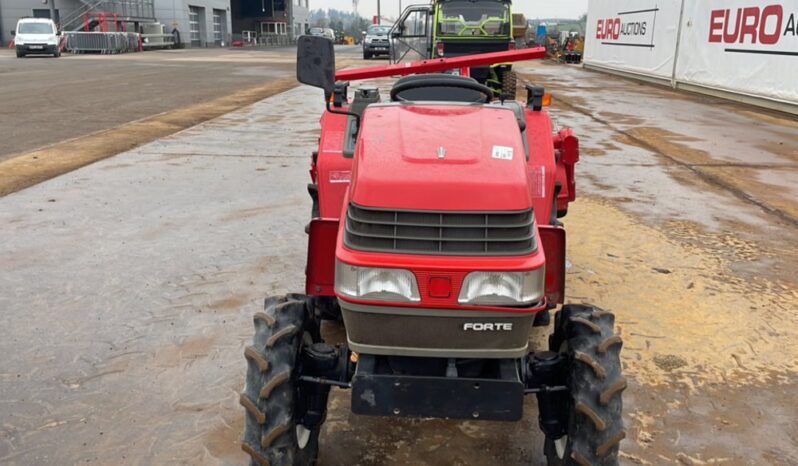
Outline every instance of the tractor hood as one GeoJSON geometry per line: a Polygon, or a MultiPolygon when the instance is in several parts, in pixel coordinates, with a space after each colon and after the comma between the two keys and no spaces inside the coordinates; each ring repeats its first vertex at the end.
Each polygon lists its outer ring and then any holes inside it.
{"type": "Polygon", "coordinates": [[[519,128],[514,111],[504,108],[478,105],[438,104],[393,104],[370,105],[364,113],[353,169],[350,201],[365,207],[421,210],[466,211],[503,211],[528,209],[531,205],[525,155],[519,128]]]}

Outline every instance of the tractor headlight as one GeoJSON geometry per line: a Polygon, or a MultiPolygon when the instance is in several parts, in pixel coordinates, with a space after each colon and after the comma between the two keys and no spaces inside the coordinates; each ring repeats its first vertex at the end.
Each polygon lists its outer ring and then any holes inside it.
{"type": "Polygon", "coordinates": [[[534,270],[521,272],[490,272],[484,271],[472,272],[467,275],[461,288],[458,300],[459,304],[482,305],[494,305],[498,306],[511,305],[529,305],[540,301],[545,293],[545,267],[534,270]]]}
{"type": "Polygon", "coordinates": [[[336,262],[335,287],[336,292],[344,296],[354,298],[372,300],[402,302],[420,302],[420,297],[416,280],[414,274],[408,270],[400,269],[374,268],[354,266],[340,262],[336,262]]]}

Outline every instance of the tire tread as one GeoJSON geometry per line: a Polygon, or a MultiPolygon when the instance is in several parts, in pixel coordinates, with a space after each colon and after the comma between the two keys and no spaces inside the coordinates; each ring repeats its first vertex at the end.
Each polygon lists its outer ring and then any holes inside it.
{"type": "Polygon", "coordinates": [[[249,360],[253,361],[258,367],[261,372],[265,372],[269,369],[269,364],[268,360],[261,355],[254,346],[249,346],[245,348],[245,357],[249,360]]]}
{"type": "Polygon", "coordinates": [[[272,349],[280,340],[295,335],[298,331],[298,327],[294,325],[290,325],[274,333],[268,338],[266,342],[266,348],[272,349]]]}
{"type": "Polygon", "coordinates": [[[258,424],[265,424],[266,416],[265,412],[261,411],[255,403],[244,393],[242,393],[239,399],[240,403],[250,415],[251,415],[257,420],[258,424]]]}
{"type": "Polygon", "coordinates": [[[294,408],[296,389],[292,380],[303,329],[311,325],[307,303],[299,294],[266,298],[263,310],[254,314],[255,333],[252,344],[243,349],[248,368],[245,388],[239,400],[245,411],[245,429],[241,447],[250,457],[252,466],[305,466],[314,464],[318,453],[318,430],[314,430],[311,442],[304,450],[298,447],[294,430],[294,408]]]}
{"type": "Polygon", "coordinates": [[[274,441],[289,430],[291,426],[291,422],[286,422],[273,428],[262,436],[261,441],[261,446],[263,449],[267,449],[271,446],[274,441]]]}
{"type": "Polygon", "coordinates": [[[584,352],[578,351],[574,351],[574,359],[582,362],[592,369],[596,377],[602,380],[606,378],[606,371],[596,358],[584,352]]]}
{"type": "Polygon", "coordinates": [[[259,399],[268,399],[273,391],[279,386],[283,384],[289,380],[291,375],[290,371],[288,370],[271,377],[268,382],[264,383],[259,393],[259,399]]]}
{"type": "Polygon", "coordinates": [[[607,427],[606,422],[602,419],[600,415],[587,404],[581,401],[577,401],[575,407],[576,411],[581,413],[589,419],[593,424],[596,430],[600,432],[604,431],[607,427]]]}
{"type": "Polygon", "coordinates": [[[618,466],[619,445],[626,435],[622,418],[622,392],[627,388],[627,381],[622,375],[620,352],[622,345],[621,337],[614,332],[615,317],[612,313],[585,305],[566,305],[555,316],[555,329],[550,338],[550,351],[564,351],[571,362],[567,384],[570,390],[570,417],[564,454],[562,458],[558,457],[552,439],[547,438],[545,450],[549,466],[618,466]]]}

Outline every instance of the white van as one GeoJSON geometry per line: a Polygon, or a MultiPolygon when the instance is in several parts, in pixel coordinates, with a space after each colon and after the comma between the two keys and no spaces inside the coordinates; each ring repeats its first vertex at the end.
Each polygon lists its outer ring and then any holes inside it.
{"type": "Polygon", "coordinates": [[[56,57],[60,57],[60,38],[61,34],[54,22],[50,19],[46,18],[23,18],[18,21],[15,31],[12,32],[16,49],[16,54],[18,58],[24,57],[30,54],[50,54],[56,57]]]}

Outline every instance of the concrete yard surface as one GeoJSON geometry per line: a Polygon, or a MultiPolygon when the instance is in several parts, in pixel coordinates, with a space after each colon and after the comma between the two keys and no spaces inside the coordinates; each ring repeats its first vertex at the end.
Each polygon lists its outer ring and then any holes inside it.
{"type": "MultiPolygon", "coordinates": [[[[294,74],[295,48],[263,49],[199,49],[173,50],[141,54],[64,56],[56,61],[44,62],[43,57],[2,61],[14,57],[0,50],[0,62],[8,65],[0,71],[5,77],[0,88],[0,99],[4,104],[0,110],[0,125],[6,133],[0,140],[0,196],[16,191],[235,110],[296,86],[294,74]]],[[[344,67],[356,54],[355,47],[338,47],[339,65],[344,67]]]]}
{"type": "MultiPolygon", "coordinates": [[[[244,464],[248,457],[239,449],[245,411],[237,404],[246,366],[242,351],[252,338],[252,314],[261,308],[264,296],[303,290],[310,200],[306,191],[310,155],[317,141],[323,98],[320,90],[300,86],[233,112],[4,197],[0,201],[0,351],[0,464],[109,464],[244,464]]],[[[592,303],[615,312],[618,329],[624,339],[623,363],[629,386],[624,395],[627,435],[622,444],[622,465],[796,465],[798,461],[798,264],[795,247],[798,191],[798,122],[781,116],[562,65],[531,61],[517,67],[523,77],[554,91],[557,125],[574,127],[581,139],[582,159],[577,168],[577,199],[564,221],[568,234],[567,300],[592,303]]],[[[522,423],[368,418],[349,413],[349,392],[334,388],[321,442],[321,465],[544,465],[534,397],[528,397],[522,423]]],[[[339,342],[343,329],[329,322],[324,333],[339,342]]],[[[539,329],[530,339],[537,345],[550,329],[539,329]]]]}
{"type": "Polygon", "coordinates": [[[294,76],[295,48],[264,50],[190,49],[114,55],[64,55],[57,59],[42,56],[17,59],[13,50],[0,49],[0,127],[4,137],[0,138],[0,160],[37,148],[95,132],[160,113],[207,101],[217,96],[231,93],[275,80],[294,76]]]}

